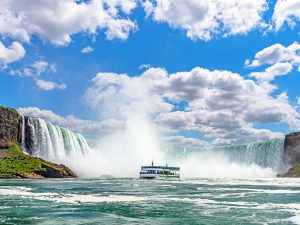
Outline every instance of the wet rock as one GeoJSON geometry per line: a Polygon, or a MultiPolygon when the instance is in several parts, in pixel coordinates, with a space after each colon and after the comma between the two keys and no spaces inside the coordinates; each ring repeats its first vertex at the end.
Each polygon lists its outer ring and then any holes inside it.
{"type": "Polygon", "coordinates": [[[295,165],[289,169],[287,173],[282,174],[278,174],[277,177],[300,177],[300,164],[297,164],[295,165]]]}
{"type": "Polygon", "coordinates": [[[75,177],[75,175],[70,169],[63,165],[58,165],[50,164],[52,165],[42,164],[41,168],[45,169],[45,171],[42,171],[36,172],[43,177],[48,178],[62,178],[75,177]]]}
{"type": "Polygon", "coordinates": [[[18,133],[19,123],[19,119],[20,117],[17,111],[13,109],[0,106],[0,147],[1,149],[6,148],[10,146],[15,143],[18,143],[18,139],[19,131],[18,133]]]}
{"type": "Polygon", "coordinates": [[[283,156],[284,164],[287,165],[294,165],[300,163],[300,132],[294,132],[296,133],[291,133],[286,135],[285,137],[284,148],[284,158],[283,156]]]}

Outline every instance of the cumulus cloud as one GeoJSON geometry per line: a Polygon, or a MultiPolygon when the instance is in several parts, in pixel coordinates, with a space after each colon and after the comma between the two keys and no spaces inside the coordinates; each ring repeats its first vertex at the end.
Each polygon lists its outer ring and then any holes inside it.
{"type": "Polygon", "coordinates": [[[270,81],[274,79],[278,76],[282,76],[287,74],[291,72],[293,68],[292,64],[288,62],[284,62],[286,63],[277,63],[269,67],[263,72],[256,72],[250,73],[250,77],[254,77],[258,80],[262,82],[265,81],[270,81]]]}
{"type": "MultiPolygon", "coordinates": [[[[83,32],[95,37],[100,31],[104,32],[107,39],[117,39],[126,40],[131,33],[137,30],[137,22],[130,17],[132,10],[140,6],[145,10],[147,18],[150,18],[159,23],[165,23],[174,28],[178,28],[186,31],[186,36],[194,40],[200,39],[207,41],[215,37],[226,37],[234,35],[244,35],[255,29],[267,29],[267,24],[263,19],[263,15],[268,9],[268,0],[204,0],[200,1],[196,0],[179,0],[175,1],[169,0],[94,0],[86,1],[66,0],[62,1],[58,0],[45,0],[41,1],[29,0],[25,2],[16,0],[2,0],[0,11],[0,35],[9,37],[16,40],[28,43],[33,35],[40,37],[43,41],[47,41],[57,45],[65,45],[71,43],[72,35],[83,32]]],[[[298,0],[278,0],[275,6],[272,22],[277,32],[286,22],[289,26],[293,27],[299,19],[300,6],[298,0]]]]}
{"type": "Polygon", "coordinates": [[[141,70],[148,69],[152,67],[150,64],[143,64],[139,66],[139,70],[141,70]]]}
{"type": "MultiPolygon", "coordinates": [[[[142,114],[163,112],[164,111],[170,111],[173,107],[169,104],[161,99],[160,95],[152,91],[152,84],[148,82],[147,74],[145,72],[144,76],[133,78],[130,77],[125,74],[105,73],[98,73],[92,80],[93,84],[87,91],[85,95],[86,99],[90,106],[99,112],[99,115],[105,118],[112,116],[116,118],[126,118],[133,112],[138,112],[142,114]]],[[[166,74],[166,72],[162,69],[157,69],[156,72],[166,74]]]]}
{"type": "Polygon", "coordinates": [[[36,79],[36,85],[37,85],[39,89],[47,91],[52,91],[50,90],[58,89],[62,90],[66,89],[67,86],[64,84],[60,84],[55,82],[43,80],[41,79],[36,79]]]}
{"type": "Polygon", "coordinates": [[[44,74],[51,74],[56,72],[57,71],[56,64],[53,64],[48,62],[44,60],[38,60],[29,65],[25,66],[21,69],[9,69],[8,72],[10,75],[22,77],[32,78],[39,89],[47,91],[52,91],[50,90],[58,89],[63,90],[67,88],[65,84],[52,81],[48,81],[40,78],[44,74]]]}
{"type": "Polygon", "coordinates": [[[57,71],[56,64],[47,62],[48,61],[42,60],[36,60],[38,61],[34,61],[32,64],[25,66],[21,69],[17,69],[13,70],[14,69],[9,70],[9,72],[11,75],[23,77],[31,77],[36,78],[43,74],[44,73],[54,73],[57,71]]]}
{"type": "Polygon", "coordinates": [[[279,44],[275,44],[273,45],[268,47],[256,53],[253,61],[250,64],[250,60],[246,60],[246,63],[244,63],[250,67],[257,67],[266,64],[273,64],[282,60],[283,56],[285,53],[286,49],[283,45],[279,44]]]}
{"type": "Polygon", "coordinates": [[[271,65],[262,72],[254,72],[250,73],[250,76],[255,78],[260,81],[272,81],[275,77],[280,76],[286,75],[292,71],[293,67],[297,67],[299,70],[300,62],[300,44],[297,42],[295,42],[290,45],[286,47],[278,43],[271,46],[267,47],[256,53],[252,61],[248,59],[245,61],[245,65],[250,68],[259,67],[265,65],[271,65]]]}
{"type": "Polygon", "coordinates": [[[210,145],[206,142],[199,139],[193,138],[189,138],[182,136],[168,136],[163,139],[164,144],[165,142],[165,147],[170,148],[190,148],[203,146],[207,146],[210,145]]]}
{"type": "Polygon", "coordinates": [[[90,34],[97,35],[98,30],[104,30],[105,34],[108,39],[126,39],[131,31],[136,29],[137,26],[135,22],[131,20],[126,16],[122,16],[123,14],[128,15],[132,9],[136,7],[136,0],[101,0],[81,1],[81,2],[70,0],[45,0],[41,1],[29,0],[25,2],[16,0],[1,0],[0,17],[0,34],[26,42],[29,42],[32,35],[37,35],[43,40],[58,45],[64,45],[70,43],[72,35],[81,32],[86,32],[90,34]]]}
{"type": "Polygon", "coordinates": [[[170,74],[163,68],[150,68],[140,75],[132,77],[125,74],[99,73],[93,80],[93,84],[87,91],[85,95],[87,102],[94,108],[99,106],[98,111],[105,110],[105,118],[119,118],[124,113],[142,109],[152,116],[153,120],[163,131],[174,133],[182,131],[196,131],[213,140],[215,144],[234,143],[239,143],[248,141],[282,137],[282,134],[265,129],[255,129],[255,124],[261,124],[280,123],[289,125],[291,129],[299,128],[298,112],[289,104],[288,97],[284,92],[274,97],[273,92],[277,87],[265,82],[261,83],[243,78],[240,74],[217,70],[212,71],[197,67],[190,71],[170,74]],[[187,106],[176,111],[176,105],[184,102],[187,106]]]}
{"type": "Polygon", "coordinates": [[[297,42],[295,42],[290,45],[286,47],[278,43],[265,48],[255,54],[254,58],[251,63],[249,59],[244,63],[250,67],[258,67],[262,65],[268,64],[269,65],[274,64],[280,62],[291,62],[291,63],[296,65],[300,65],[300,55],[299,57],[300,44],[297,42]]]}
{"type": "Polygon", "coordinates": [[[25,54],[25,50],[22,45],[18,42],[16,42],[16,41],[11,44],[11,46],[7,47],[0,41],[0,65],[5,65],[19,60],[23,58],[25,54]]]}
{"type": "Polygon", "coordinates": [[[90,53],[94,51],[94,49],[90,46],[88,46],[84,48],[80,51],[83,53],[90,53]]]}
{"type": "Polygon", "coordinates": [[[151,1],[147,0],[143,2],[142,5],[146,13],[146,17],[148,17],[153,13],[154,7],[153,3],[151,1]]]}
{"type": "Polygon", "coordinates": [[[264,0],[246,0],[242,1],[236,0],[212,0],[214,1],[206,0],[202,1],[192,0],[179,0],[175,1],[169,0],[146,0],[142,4],[146,12],[147,17],[152,17],[154,21],[167,23],[172,27],[179,28],[185,30],[188,37],[194,40],[198,39],[209,40],[214,36],[221,36],[225,37],[230,35],[245,34],[256,28],[265,27],[265,24],[262,19],[262,15],[267,9],[267,2],[264,0]]]}
{"type": "Polygon", "coordinates": [[[289,26],[293,28],[296,24],[296,22],[300,20],[300,2],[297,0],[278,0],[275,5],[274,12],[272,18],[273,24],[274,22],[275,30],[277,31],[281,29],[286,22],[288,26],[289,26]]]}
{"type": "Polygon", "coordinates": [[[299,114],[293,106],[289,104],[289,98],[285,92],[276,95],[272,94],[276,88],[267,82],[257,82],[253,80],[246,79],[240,75],[229,71],[213,70],[213,71],[198,67],[190,71],[173,73],[168,73],[164,68],[150,68],[138,76],[130,76],[126,74],[106,73],[99,73],[92,79],[92,83],[85,93],[85,98],[87,102],[96,112],[100,112],[99,121],[82,120],[73,116],[61,117],[52,112],[35,108],[23,108],[18,110],[23,114],[46,119],[55,124],[69,128],[77,132],[83,133],[92,142],[96,142],[99,137],[99,133],[104,135],[110,132],[125,129],[129,114],[138,113],[146,114],[153,124],[165,136],[161,140],[165,146],[176,146],[189,147],[202,146],[210,144],[206,140],[212,140],[212,144],[222,144],[241,143],[264,139],[283,137],[283,134],[266,129],[257,128],[255,124],[286,124],[292,129],[300,129],[299,114]],[[204,136],[205,140],[191,138],[180,135],[181,131],[188,132],[198,132],[204,136]],[[185,102],[178,111],[176,105],[185,102]]]}

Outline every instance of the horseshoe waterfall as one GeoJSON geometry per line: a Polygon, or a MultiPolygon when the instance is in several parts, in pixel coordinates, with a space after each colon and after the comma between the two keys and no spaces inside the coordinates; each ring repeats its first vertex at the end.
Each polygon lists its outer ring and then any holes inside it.
{"type": "MultiPolygon", "coordinates": [[[[68,129],[56,126],[51,123],[39,118],[33,118],[25,116],[22,116],[20,120],[20,136],[19,141],[22,148],[25,153],[48,160],[52,160],[56,162],[63,162],[70,158],[77,159],[79,161],[91,151],[86,140],[82,135],[73,132],[68,129]]],[[[284,169],[283,161],[284,151],[284,139],[275,139],[271,140],[255,142],[247,144],[204,147],[200,148],[180,149],[168,150],[167,158],[176,158],[183,160],[194,155],[201,154],[203,155],[198,158],[200,164],[208,154],[212,157],[222,155],[232,162],[238,163],[242,165],[257,165],[263,168],[272,168],[273,170],[278,172],[284,169]]],[[[105,155],[101,155],[100,157],[105,157],[105,155]]]]}
{"type": "Polygon", "coordinates": [[[238,163],[244,165],[257,165],[263,168],[271,168],[275,171],[280,172],[285,169],[284,160],[283,161],[284,153],[284,138],[277,138],[279,139],[274,139],[263,141],[254,142],[246,144],[240,144],[220,146],[214,146],[194,148],[178,149],[172,149],[169,153],[169,155],[175,155],[176,158],[185,158],[189,157],[202,158],[218,156],[220,156],[227,159],[231,162],[238,163]]]}
{"type": "Polygon", "coordinates": [[[20,145],[24,152],[30,155],[40,157],[44,159],[51,160],[58,162],[65,159],[67,157],[76,157],[80,158],[89,152],[89,147],[87,142],[84,137],[80,134],[72,132],[68,129],[56,126],[51,123],[39,118],[33,118],[25,116],[20,117],[20,132],[19,139],[20,145]]]}

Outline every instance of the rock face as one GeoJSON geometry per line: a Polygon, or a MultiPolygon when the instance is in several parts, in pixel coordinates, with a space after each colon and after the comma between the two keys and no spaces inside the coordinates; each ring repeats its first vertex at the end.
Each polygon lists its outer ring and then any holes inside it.
{"type": "Polygon", "coordinates": [[[13,109],[0,106],[0,149],[6,148],[10,146],[14,143],[18,143],[18,133],[19,121],[20,117],[17,111],[13,109]]]}
{"type": "Polygon", "coordinates": [[[25,124],[23,125],[24,127],[22,128],[21,125],[20,127],[19,143],[22,143],[22,147],[25,147],[27,153],[31,154],[33,153],[32,150],[34,145],[34,141],[33,137],[32,127],[30,126],[29,117],[25,116],[24,115],[21,119],[23,120],[22,123],[20,122],[20,126],[21,124],[25,124]],[[21,138],[21,137],[22,129],[23,129],[24,129],[25,139],[23,144],[21,138]]]}
{"type": "Polygon", "coordinates": [[[278,174],[277,177],[300,177],[300,164],[297,164],[295,165],[291,168],[289,169],[287,173],[282,174],[278,174]]]}
{"type": "MultiPolygon", "coordinates": [[[[23,132],[25,139],[24,144],[27,149],[31,149],[34,142],[31,128],[27,117],[21,117],[17,111],[13,109],[0,106],[0,178],[30,178],[34,179],[39,178],[60,178],[77,177],[70,169],[63,165],[60,165],[46,161],[40,158],[35,157],[25,154],[20,147],[19,144],[22,144],[21,136],[23,132]],[[23,124],[25,124],[24,129],[20,126],[20,120],[25,120],[23,124]]],[[[26,152],[30,154],[32,152],[26,152]]]]}
{"type": "Polygon", "coordinates": [[[300,163],[300,132],[294,132],[296,133],[291,133],[286,135],[285,137],[284,148],[284,158],[283,158],[285,165],[293,166],[294,165],[300,163]]]}
{"type": "Polygon", "coordinates": [[[70,169],[63,165],[51,164],[50,166],[49,163],[47,164],[43,164],[42,163],[41,168],[45,170],[44,171],[38,172],[36,173],[43,177],[48,178],[61,178],[76,177],[76,176],[70,169]]]}

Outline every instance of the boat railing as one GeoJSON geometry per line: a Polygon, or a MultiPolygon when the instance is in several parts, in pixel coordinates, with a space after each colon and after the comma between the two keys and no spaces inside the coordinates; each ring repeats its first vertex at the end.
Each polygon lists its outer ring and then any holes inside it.
{"type": "Polygon", "coordinates": [[[180,167],[176,167],[162,166],[142,166],[141,168],[142,170],[145,169],[149,170],[154,169],[169,170],[179,171],[180,169],[180,167]]]}
{"type": "Polygon", "coordinates": [[[175,171],[167,171],[161,170],[155,171],[151,170],[147,170],[145,171],[141,171],[140,174],[154,174],[169,175],[177,175],[179,174],[175,171]]]}

